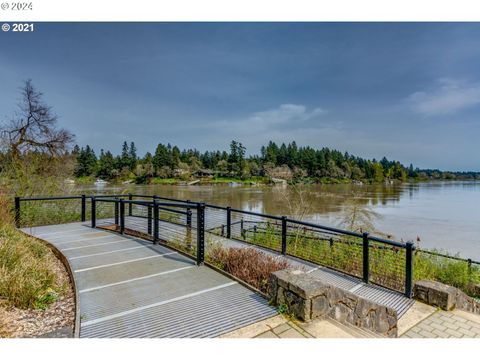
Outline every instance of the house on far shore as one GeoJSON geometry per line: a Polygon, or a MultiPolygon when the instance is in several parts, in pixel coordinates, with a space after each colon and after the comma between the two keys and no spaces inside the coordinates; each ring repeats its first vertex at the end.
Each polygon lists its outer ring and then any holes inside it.
{"type": "Polygon", "coordinates": [[[204,178],[213,178],[216,173],[215,171],[208,169],[200,169],[191,174],[195,177],[204,178]]]}

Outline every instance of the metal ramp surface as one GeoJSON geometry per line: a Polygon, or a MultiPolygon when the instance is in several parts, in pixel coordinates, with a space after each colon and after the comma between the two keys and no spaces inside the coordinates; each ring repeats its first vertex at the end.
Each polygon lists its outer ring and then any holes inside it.
{"type": "Polygon", "coordinates": [[[79,295],[80,337],[92,338],[137,337],[215,337],[234,330],[276,315],[276,310],[268,304],[266,299],[236,282],[205,266],[197,267],[191,259],[160,245],[129,236],[124,236],[110,232],[91,228],[81,223],[74,223],[21,229],[26,233],[51,243],[65,255],[71,266],[79,295]]]}
{"type": "MultiPolygon", "coordinates": [[[[372,284],[365,284],[362,280],[316,264],[293,257],[281,255],[277,252],[236,240],[230,239],[209,233],[206,233],[206,238],[213,243],[218,243],[226,247],[252,247],[275,257],[284,257],[293,266],[302,268],[312,275],[326,282],[358,295],[364,298],[375,302],[381,305],[387,306],[396,310],[398,318],[402,317],[415,302],[413,299],[408,298],[401,293],[382,287],[372,284]]],[[[179,225],[164,221],[159,221],[159,231],[160,237],[167,240],[171,237],[186,236],[186,226],[179,225]]],[[[125,227],[132,228],[147,233],[147,219],[140,217],[125,217],[125,227]]],[[[208,244],[205,250],[208,251],[208,244]]]]}

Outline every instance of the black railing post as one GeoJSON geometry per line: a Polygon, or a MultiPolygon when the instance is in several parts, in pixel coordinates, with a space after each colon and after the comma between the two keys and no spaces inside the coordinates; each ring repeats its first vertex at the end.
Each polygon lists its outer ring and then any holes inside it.
{"type": "Polygon", "coordinates": [[[20,213],[20,197],[15,197],[15,220],[15,224],[16,228],[20,228],[21,224],[20,213]]]}
{"type": "Polygon", "coordinates": [[[281,249],[282,255],[286,255],[287,251],[287,218],[286,216],[282,216],[282,228],[281,241],[282,239],[281,249]]]}
{"type": "MultiPolygon", "coordinates": [[[[186,225],[187,227],[191,227],[192,215],[190,207],[187,207],[186,210],[186,225]]],[[[189,206],[190,201],[191,200],[186,200],[186,202],[189,206]]]]}
{"type": "Polygon", "coordinates": [[[157,202],[156,201],[154,197],[153,204],[153,223],[154,221],[153,228],[153,238],[154,244],[157,244],[159,239],[159,210],[157,202]]]}
{"type": "Polygon", "coordinates": [[[92,196],[91,201],[91,227],[94,228],[96,227],[96,200],[94,196],[92,196]]]}
{"type": "Polygon", "coordinates": [[[409,298],[412,298],[413,280],[413,243],[411,242],[407,242],[406,245],[406,268],[405,289],[405,296],[409,298]]]}
{"type": "Polygon", "coordinates": [[[120,214],[120,232],[123,236],[125,229],[125,204],[123,199],[121,199],[119,200],[120,214]]]}
{"type": "Polygon", "coordinates": [[[147,208],[147,231],[149,235],[152,235],[152,206],[149,205],[147,208]]]}
{"type": "Polygon", "coordinates": [[[81,200],[81,221],[84,222],[86,221],[86,197],[83,193],[81,200]]]}
{"type": "MultiPolygon", "coordinates": [[[[129,203],[128,206],[128,216],[132,216],[132,203],[129,203]]],[[[133,197],[131,193],[129,193],[128,196],[128,200],[131,201],[132,201],[133,197]]]]}
{"type": "Polygon", "coordinates": [[[198,203],[197,206],[197,265],[202,265],[204,262],[204,246],[205,246],[204,242],[205,238],[204,239],[205,233],[204,235],[205,227],[205,203],[198,203]]]}
{"type": "Polygon", "coordinates": [[[369,234],[365,232],[362,234],[363,242],[363,281],[368,284],[369,282],[369,238],[369,234]]]}
{"type": "Polygon", "coordinates": [[[119,225],[119,205],[118,198],[115,197],[114,207],[114,211],[115,225],[119,225]]]}
{"type": "Polygon", "coordinates": [[[227,226],[226,233],[226,237],[230,239],[231,237],[231,207],[227,207],[227,221],[226,228],[227,226]]]}

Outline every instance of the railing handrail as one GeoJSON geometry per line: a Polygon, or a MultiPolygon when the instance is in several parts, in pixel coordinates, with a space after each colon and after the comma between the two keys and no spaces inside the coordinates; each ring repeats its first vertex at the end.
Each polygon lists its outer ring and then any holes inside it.
{"type": "MultiPolygon", "coordinates": [[[[473,264],[480,265],[480,261],[476,261],[416,248],[411,241],[405,243],[373,236],[367,233],[361,233],[290,218],[283,216],[273,215],[244,210],[187,200],[176,199],[154,195],[122,194],[94,195],[48,196],[26,197],[15,197],[15,220],[18,228],[20,223],[20,202],[32,201],[81,200],[81,219],[85,222],[85,205],[87,199],[91,200],[92,208],[92,227],[95,227],[96,220],[95,209],[96,203],[102,202],[115,203],[115,214],[116,224],[120,223],[121,233],[125,228],[125,204],[129,207],[128,215],[132,216],[132,205],[144,206],[148,208],[150,227],[152,214],[154,222],[153,235],[154,242],[158,241],[158,222],[160,218],[158,212],[160,210],[186,215],[187,226],[191,228],[192,216],[192,209],[196,209],[197,221],[197,263],[203,263],[204,255],[204,232],[210,230],[205,230],[205,208],[211,208],[226,211],[226,225],[222,224],[222,237],[224,233],[223,227],[226,226],[226,237],[231,239],[231,228],[239,222],[232,221],[232,213],[251,215],[261,218],[259,224],[273,224],[281,227],[281,253],[287,256],[287,245],[288,229],[292,228],[307,231],[324,233],[334,237],[340,235],[349,236],[364,240],[359,245],[363,247],[363,281],[369,283],[369,250],[375,242],[386,245],[392,249],[399,248],[405,249],[405,295],[411,297],[413,276],[413,250],[427,254],[467,262],[469,266],[473,264]],[[261,219],[275,220],[275,222],[265,221],[261,219]]],[[[243,232],[243,222],[250,222],[241,218],[243,232]]]]}
{"type": "Polygon", "coordinates": [[[82,198],[82,195],[78,195],[80,196],[63,196],[43,197],[15,197],[20,201],[38,201],[61,200],[80,199],[82,198]]]}
{"type": "Polygon", "coordinates": [[[469,258],[467,258],[467,259],[454,256],[445,254],[437,253],[430,251],[418,248],[414,249],[419,252],[424,253],[431,255],[443,257],[454,260],[463,261],[471,264],[480,265],[480,261],[476,261],[469,258]]]}
{"type": "MultiPolygon", "coordinates": [[[[163,202],[155,201],[156,200],[150,201],[128,200],[122,200],[123,203],[128,204],[137,205],[148,206],[152,206],[152,208],[155,204],[160,207],[165,206],[173,207],[186,208],[186,209],[194,207],[195,203],[191,203],[192,205],[188,205],[184,203],[163,202]]],[[[97,200],[95,201],[106,202],[118,202],[119,200],[120,199],[110,198],[103,198],[97,199],[97,197],[93,197],[97,200]]]]}
{"type": "MultiPolygon", "coordinates": [[[[164,202],[157,202],[157,205],[161,207],[165,206],[170,207],[190,208],[202,202],[163,197],[155,195],[125,194],[111,195],[85,195],[85,198],[90,199],[94,197],[97,201],[112,202],[118,201],[113,198],[128,197],[152,198],[151,202],[144,202],[136,200],[122,200],[127,204],[148,205],[153,206],[154,199],[173,201],[168,203],[164,202]]],[[[295,224],[324,230],[340,234],[362,238],[363,234],[346,230],[308,222],[299,220],[292,219],[287,217],[287,222],[295,224]]],[[[244,214],[261,217],[274,220],[282,221],[282,216],[266,214],[210,204],[204,203],[206,207],[215,208],[221,210],[225,210],[230,209],[231,212],[244,214]]],[[[40,201],[57,200],[82,199],[82,195],[76,196],[67,196],[39,197],[25,198],[19,197],[19,201],[40,201]]],[[[395,241],[369,235],[368,238],[373,241],[388,245],[403,248],[407,248],[405,243],[395,241]]],[[[172,209],[163,209],[167,211],[172,209]]],[[[472,263],[478,263],[473,260],[472,263]]],[[[449,256],[442,255],[448,258],[449,256]]]]}
{"type": "Polygon", "coordinates": [[[135,194],[131,194],[130,193],[131,197],[135,197],[148,198],[164,200],[184,203],[196,205],[197,204],[201,203],[203,202],[198,202],[187,200],[170,198],[168,197],[164,197],[156,195],[143,195],[135,194]]]}

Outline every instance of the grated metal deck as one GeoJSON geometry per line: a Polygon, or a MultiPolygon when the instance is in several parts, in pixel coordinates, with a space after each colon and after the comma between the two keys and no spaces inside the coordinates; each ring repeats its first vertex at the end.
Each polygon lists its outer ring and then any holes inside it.
{"type": "Polygon", "coordinates": [[[59,249],[68,259],[74,275],[79,295],[80,323],[80,337],[108,338],[125,337],[214,337],[276,315],[276,310],[268,305],[267,300],[236,282],[207,267],[197,267],[192,260],[168,248],[129,236],[124,236],[97,229],[93,229],[80,223],[24,228],[24,232],[49,242],[59,249]]]}
{"type": "MultiPolygon", "coordinates": [[[[414,303],[414,300],[408,298],[401,293],[371,284],[366,284],[360,279],[318,265],[313,263],[289,256],[284,256],[293,266],[302,268],[314,276],[326,282],[356,294],[364,298],[375,302],[381,305],[387,306],[396,310],[398,318],[404,315],[414,303]]],[[[277,252],[260,247],[235,240],[226,238],[209,233],[206,233],[207,240],[206,251],[208,251],[208,244],[218,243],[226,247],[252,247],[275,257],[284,257],[277,252]]],[[[160,237],[167,240],[172,236],[185,236],[186,232],[185,226],[173,224],[169,222],[159,221],[159,228],[160,237]]],[[[126,217],[125,226],[147,233],[147,222],[145,218],[137,217],[126,217]]]]}

